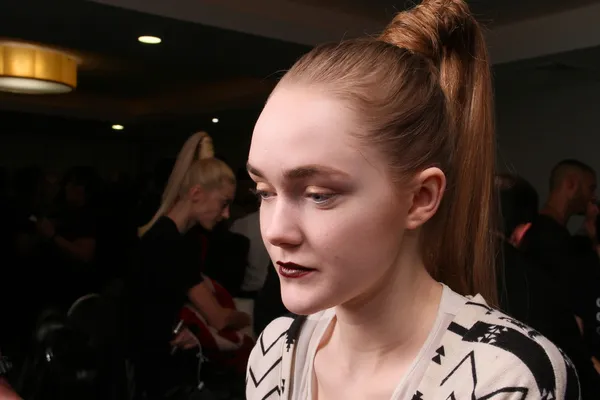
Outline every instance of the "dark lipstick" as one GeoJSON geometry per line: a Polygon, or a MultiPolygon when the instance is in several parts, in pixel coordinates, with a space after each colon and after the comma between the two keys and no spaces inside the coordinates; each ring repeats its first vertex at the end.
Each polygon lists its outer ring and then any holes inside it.
{"type": "Polygon", "coordinates": [[[314,269],[305,267],[297,264],[288,262],[286,263],[277,261],[277,265],[279,266],[278,270],[280,275],[285,278],[292,279],[304,277],[314,271],[314,269]]]}

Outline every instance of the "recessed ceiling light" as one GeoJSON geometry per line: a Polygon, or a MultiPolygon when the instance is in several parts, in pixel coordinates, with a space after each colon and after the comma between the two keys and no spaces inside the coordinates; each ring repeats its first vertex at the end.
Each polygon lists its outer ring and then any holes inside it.
{"type": "Polygon", "coordinates": [[[158,37],[154,36],[144,35],[145,36],[140,36],[138,39],[139,42],[146,44],[158,44],[162,42],[162,39],[158,37]]]}
{"type": "Polygon", "coordinates": [[[217,122],[218,124],[219,120],[218,118],[214,118],[213,117],[212,122],[216,124],[217,122]]]}
{"type": "Polygon", "coordinates": [[[113,126],[112,124],[112,129],[115,130],[123,130],[124,128],[124,126],[123,125],[115,124],[113,126]]]}

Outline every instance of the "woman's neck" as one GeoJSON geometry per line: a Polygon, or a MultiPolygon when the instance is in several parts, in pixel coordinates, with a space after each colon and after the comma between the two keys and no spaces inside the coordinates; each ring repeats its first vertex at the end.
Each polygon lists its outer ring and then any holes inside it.
{"type": "Polygon", "coordinates": [[[181,202],[177,202],[166,215],[168,217],[173,220],[177,227],[180,233],[184,234],[195,225],[195,222],[190,216],[189,208],[185,204],[181,202]]]}
{"type": "Polygon", "coordinates": [[[380,283],[370,291],[370,295],[336,308],[336,324],[330,340],[337,348],[336,353],[341,354],[349,365],[359,365],[363,363],[378,365],[391,357],[397,359],[396,355],[407,358],[406,362],[410,362],[418,353],[433,327],[437,316],[443,289],[442,285],[437,282],[427,273],[420,257],[404,257],[380,283]]]}

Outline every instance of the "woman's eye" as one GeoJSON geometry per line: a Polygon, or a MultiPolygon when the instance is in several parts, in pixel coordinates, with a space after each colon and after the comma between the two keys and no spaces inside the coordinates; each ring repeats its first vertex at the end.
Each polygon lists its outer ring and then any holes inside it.
{"type": "Polygon", "coordinates": [[[310,193],[306,195],[312,200],[312,201],[318,205],[323,205],[327,203],[335,197],[335,194],[333,194],[327,193],[329,194],[321,193],[310,193]]]}
{"type": "Polygon", "coordinates": [[[270,192],[262,190],[254,189],[251,191],[261,200],[267,200],[272,197],[274,196],[274,194],[270,192]]]}

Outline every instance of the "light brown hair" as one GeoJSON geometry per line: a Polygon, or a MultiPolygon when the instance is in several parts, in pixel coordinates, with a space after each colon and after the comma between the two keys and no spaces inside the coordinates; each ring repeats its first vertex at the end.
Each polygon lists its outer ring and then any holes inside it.
{"type": "Polygon", "coordinates": [[[318,46],[298,61],[283,78],[280,85],[313,85],[347,102],[362,120],[358,137],[368,145],[375,146],[389,159],[392,176],[401,181],[426,168],[437,165],[447,176],[447,190],[437,215],[425,227],[422,244],[425,263],[432,276],[462,294],[481,293],[491,305],[497,305],[497,292],[494,268],[495,249],[492,232],[493,207],[494,147],[493,94],[486,46],[481,27],[471,14],[466,3],[461,0],[426,0],[414,8],[398,13],[379,38],[357,39],[318,46]]]}
{"type": "Polygon", "coordinates": [[[149,223],[138,229],[139,236],[144,235],[154,224],[159,218],[167,214],[179,199],[187,193],[192,186],[198,185],[207,190],[215,189],[227,182],[235,186],[236,182],[234,173],[226,163],[214,157],[214,150],[211,137],[205,132],[198,132],[188,138],[179,153],[162,195],[161,205],[149,223]]]}

